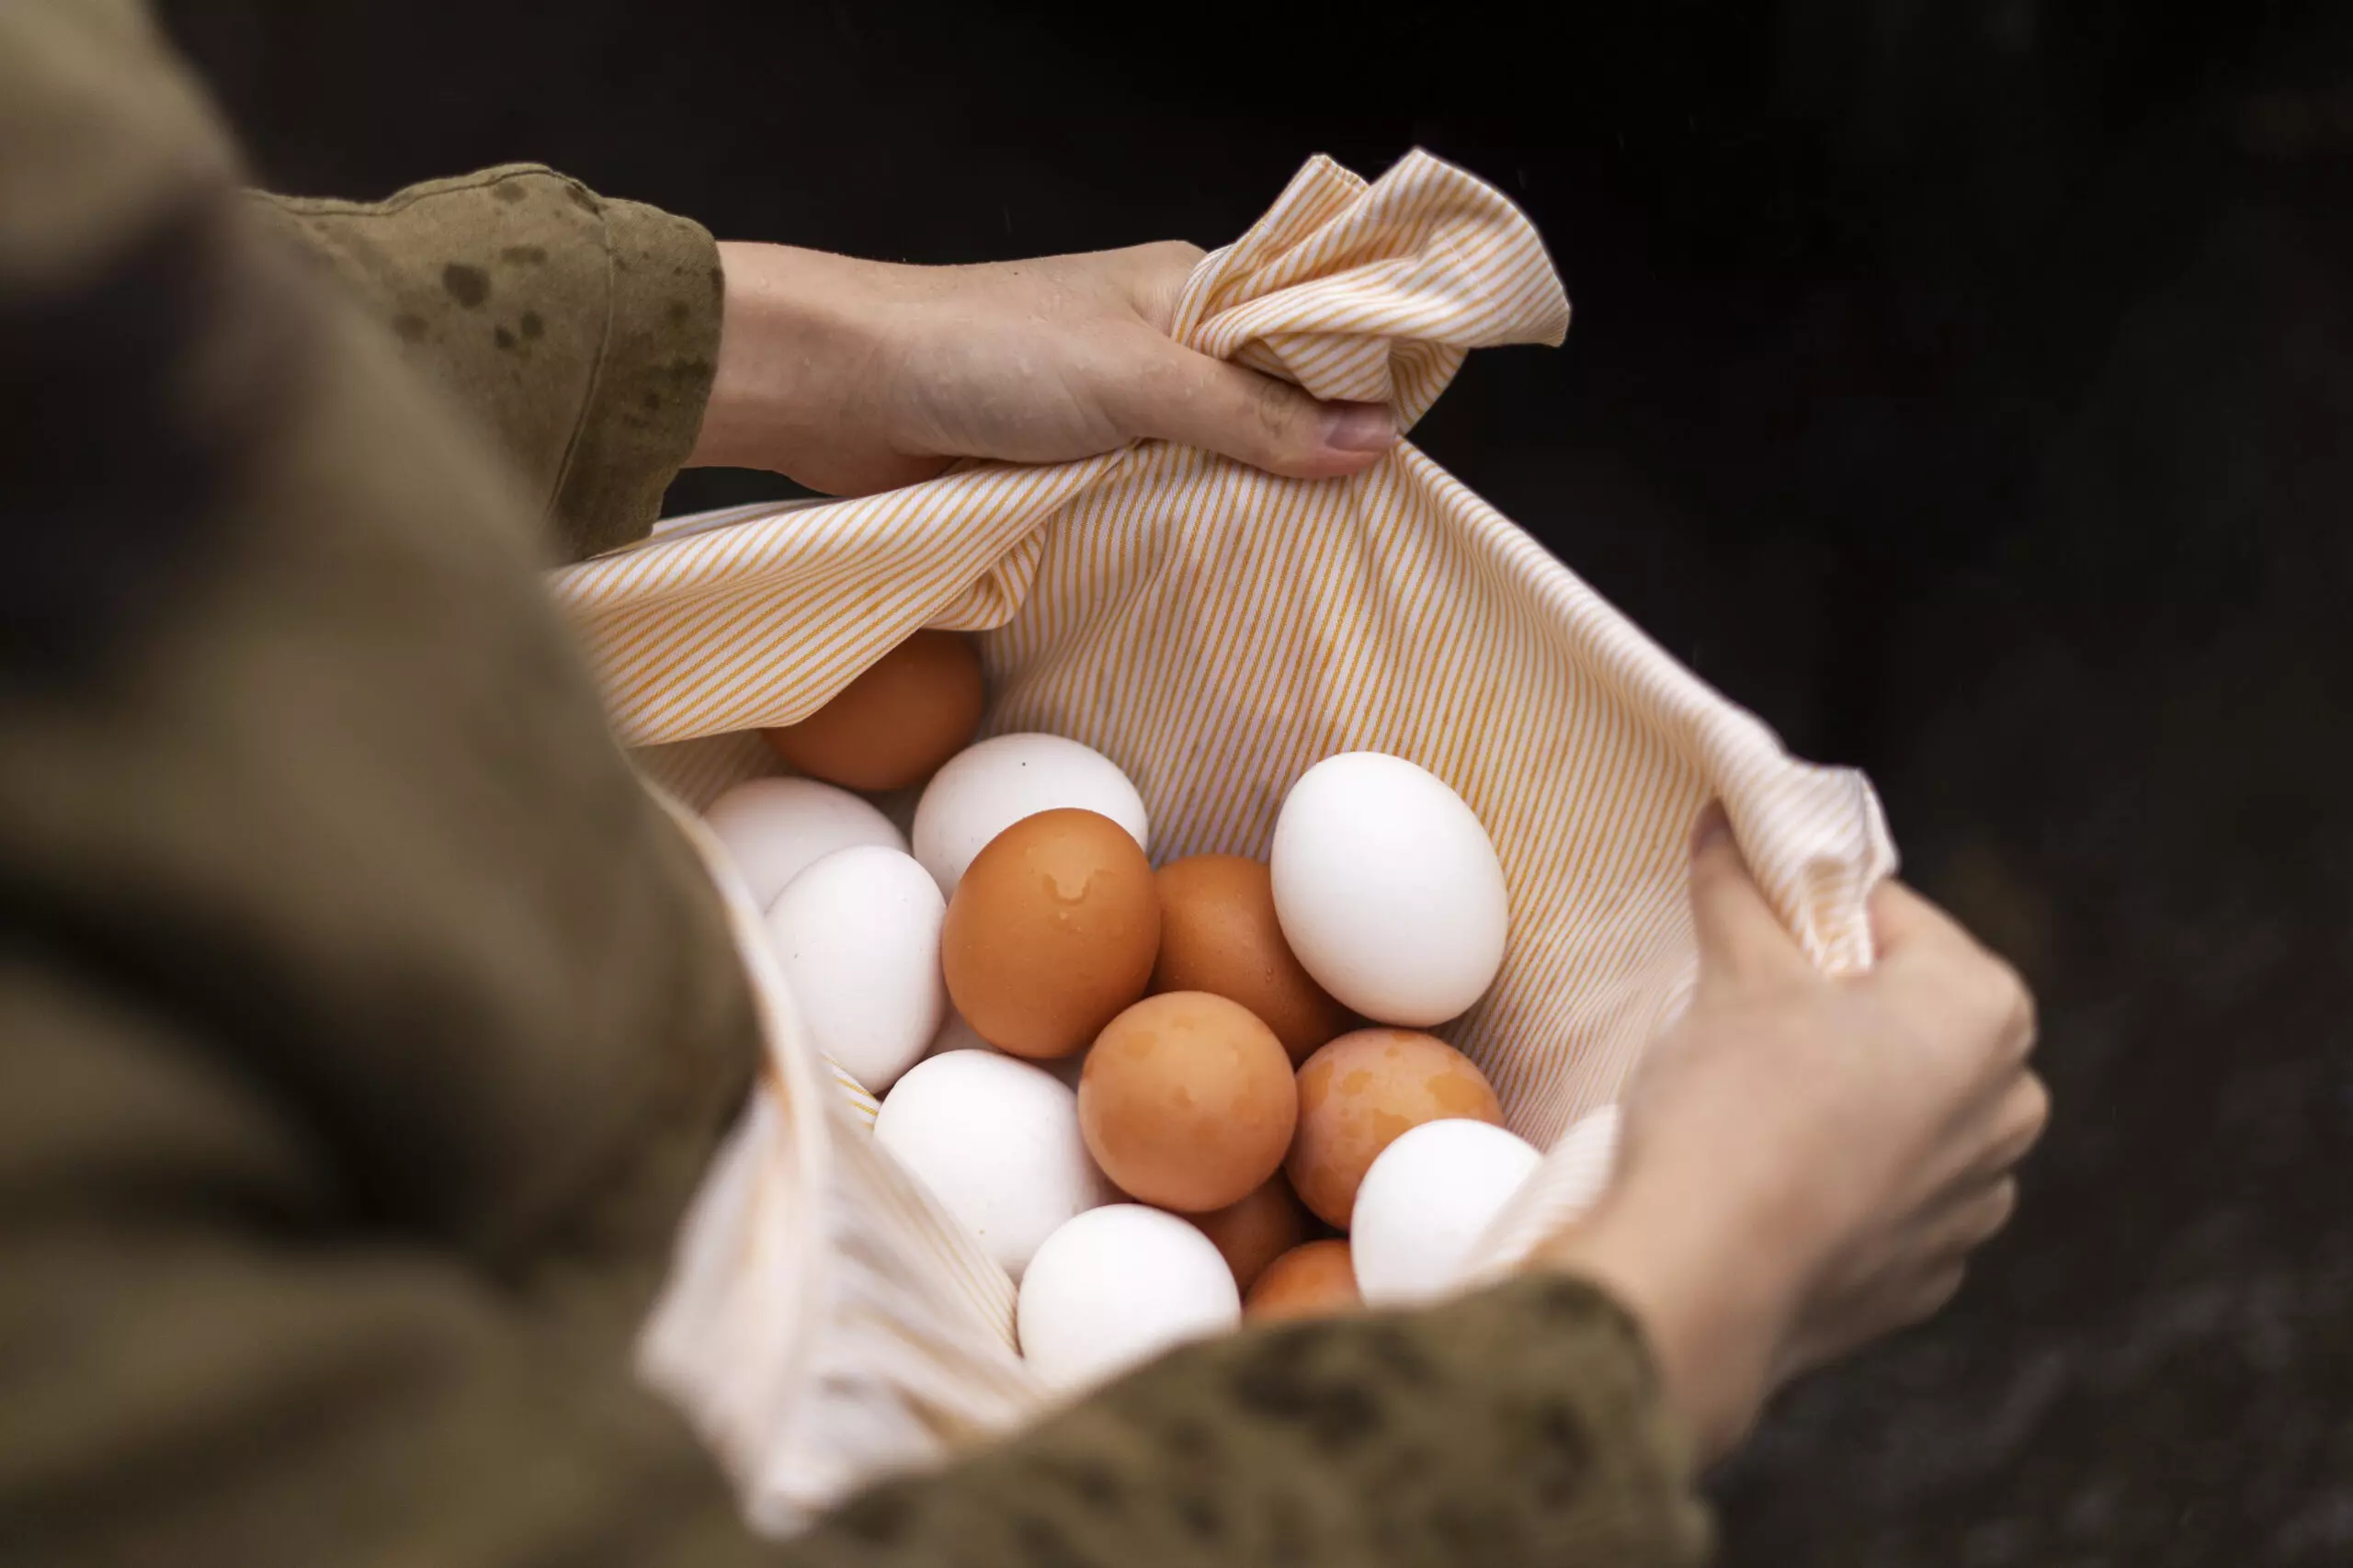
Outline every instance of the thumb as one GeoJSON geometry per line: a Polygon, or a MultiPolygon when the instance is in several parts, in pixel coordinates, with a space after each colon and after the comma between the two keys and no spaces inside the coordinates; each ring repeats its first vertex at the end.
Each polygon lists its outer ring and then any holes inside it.
{"type": "Polygon", "coordinates": [[[1289,382],[1196,352],[1158,336],[1154,366],[1128,384],[1119,415],[1132,437],[1159,438],[1206,449],[1276,473],[1299,478],[1327,478],[1355,472],[1369,467],[1394,444],[1398,436],[1391,411],[1384,404],[1318,401],[1289,382]]]}
{"type": "Polygon", "coordinates": [[[1695,827],[1690,879],[1693,916],[1699,949],[1701,983],[1812,971],[1802,952],[1774,915],[1743,859],[1722,805],[1712,802],[1701,814],[1695,827]]]}

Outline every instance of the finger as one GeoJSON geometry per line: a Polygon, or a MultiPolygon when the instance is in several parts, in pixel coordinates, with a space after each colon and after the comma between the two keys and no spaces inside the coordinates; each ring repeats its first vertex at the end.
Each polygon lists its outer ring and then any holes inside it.
{"type": "Polygon", "coordinates": [[[1703,983],[1711,976],[1748,976],[1811,972],[1802,952],[1774,915],[1745,863],[1722,804],[1712,803],[1703,811],[1695,827],[1690,871],[1690,892],[1703,983]]]}
{"type": "Polygon", "coordinates": [[[2006,1173],[2021,1162],[2040,1139],[2047,1127],[2051,1111],[2051,1096],[2040,1077],[2027,1072],[2020,1074],[2003,1094],[1985,1124],[1979,1151],[1971,1165],[1971,1176],[1980,1180],[2006,1173]]]}
{"type": "Polygon", "coordinates": [[[1160,438],[1209,450],[1279,474],[1309,479],[1338,476],[1368,468],[1395,444],[1397,433],[1391,412],[1381,404],[1318,402],[1301,389],[1269,376],[1210,358],[1155,335],[1139,375],[1121,378],[1105,395],[1131,437],[1160,438]]]}
{"type": "Polygon", "coordinates": [[[1922,1217],[1904,1244],[1906,1250],[1927,1262],[1938,1265],[1958,1261],[1993,1239],[2007,1226],[2017,1210],[2019,1196],[2017,1179],[2004,1176],[1966,1187],[1922,1217]]]}

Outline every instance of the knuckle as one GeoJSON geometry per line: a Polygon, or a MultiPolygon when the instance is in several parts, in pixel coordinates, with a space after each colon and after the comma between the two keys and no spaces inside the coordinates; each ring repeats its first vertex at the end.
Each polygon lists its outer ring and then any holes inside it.
{"type": "Polygon", "coordinates": [[[1971,1245],[1982,1244],[2005,1230],[2016,1215],[2019,1201],[2018,1185],[2014,1178],[2005,1177],[1995,1185],[1986,1199],[1971,1245]]]}

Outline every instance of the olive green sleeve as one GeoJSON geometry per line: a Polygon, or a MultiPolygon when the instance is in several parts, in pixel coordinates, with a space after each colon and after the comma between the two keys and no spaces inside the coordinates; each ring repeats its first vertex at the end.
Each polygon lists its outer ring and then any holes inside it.
{"type": "Polygon", "coordinates": [[[543,166],[516,165],[411,187],[379,203],[255,195],[253,200],[314,254],[398,343],[406,360],[461,408],[462,415],[506,457],[553,525],[563,554],[574,560],[642,539],[655,518],[663,492],[692,451],[711,385],[722,322],[722,282],[716,244],[700,225],[638,203],[606,198],[543,166]]]}
{"type": "Polygon", "coordinates": [[[1524,1279],[1420,1312],[1257,1329],[1177,1353],[1003,1446],[934,1479],[896,1482],[868,1492],[818,1527],[801,1547],[812,1562],[1051,1564],[1060,1568],[1386,1568],[1419,1563],[1522,1568],[1693,1568],[1710,1556],[1711,1524],[1694,1492],[1688,1447],[1665,1414],[1643,1340],[1626,1315],[1593,1287],[1566,1278],[1524,1279]]]}

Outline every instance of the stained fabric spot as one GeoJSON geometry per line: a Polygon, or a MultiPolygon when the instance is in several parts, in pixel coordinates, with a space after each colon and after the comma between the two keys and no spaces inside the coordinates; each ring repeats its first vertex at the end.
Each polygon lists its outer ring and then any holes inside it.
{"type": "Polygon", "coordinates": [[[1163,1445],[1172,1458],[1198,1462],[1209,1461],[1217,1454],[1219,1444],[1216,1434],[1203,1422],[1188,1418],[1171,1423],[1163,1433],[1163,1445]]]}
{"type": "Polygon", "coordinates": [[[668,375],[675,381],[689,384],[710,379],[713,373],[713,368],[709,361],[699,358],[685,358],[672,361],[665,369],[668,375]]]}
{"type": "Polygon", "coordinates": [[[834,1524],[847,1536],[874,1545],[890,1546],[903,1540],[915,1521],[915,1506],[904,1489],[892,1487],[870,1491],[853,1499],[834,1516],[834,1524]]]}
{"type": "Polygon", "coordinates": [[[518,203],[528,199],[528,191],[522,183],[514,181],[501,182],[494,187],[496,199],[506,203],[518,203]]]}
{"type": "Polygon", "coordinates": [[[1027,1514],[1017,1517],[1012,1531],[1025,1568],[1092,1568],[1097,1560],[1078,1547],[1059,1524],[1040,1515],[1027,1514]]]}
{"type": "Polygon", "coordinates": [[[453,262],[445,266],[441,277],[444,290],[461,306],[468,309],[478,308],[489,297],[491,287],[488,274],[480,267],[453,262]]]}
{"type": "Polygon", "coordinates": [[[1222,1540],[1226,1532],[1226,1521],[1222,1512],[1212,1496],[1205,1493],[1189,1492],[1177,1496],[1175,1506],[1178,1520],[1188,1535],[1204,1543],[1222,1540]]]}
{"type": "Polygon", "coordinates": [[[1517,1453],[1508,1456],[1533,1483],[1538,1499],[1548,1507],[1560,1508],[1573,1501],[1585,1485],[1594,1465],[1591,1437],[1578,1412],[1566,1402],[1555,1401],[1540,1405],[1529,1415],[1524,1428],[1514,1435],[1517,1453]]]}
{"type": "Polygon", "coordinates": [[[685,324],[690,316],[690,307],[683,301],[674,301],[666,308],[665,316],[669,324],[675,326],[685,324]]]}
{"type": "Polygon", "coordinates": [[[537,340],[543,335],[544,324],[541,317],[535,312],[526,311],[520,318],[518,324],[520,335],[525,340],[537,340]]]}
{"type": "Polygon", "coordinates": [[[1318,1374],[1299,1364],[1296,1335],[1271,1336],[1234,1368],[1228,1386],[1236,1403],[1254,1415],[1302,1429],[1320,1449],[1335,1453],[1357,1447],[1382,1432],[1388,1419],[1382,1405],[1356,1376],[1318,1374]]]}
{"type": "Polygon", "coordinates": [[[658,411],[662,405],[662,401],[658,393],[649,391],[642,395],[641,404],[649,413],[658,411]]]}
{"type": "Polygon", "coordinates": [[[404,312],[395,317],[391,324],[395,334],[403,342],[413,343],[421,341],[427,334],[428,324],[425,318],[413,313],[404,312]]]}
{"type": "Polygon", "coordinates": [[[1437,1379],[1438,1369],[1426,1350],[1413,1335],[1396,1325],[1384,1324],[1367,1328],[1360,1339],[1366,1354],[1402,1383],[1426,1387],[1437,1379]]]}
{"type": "Polygon", "coordinates": [[[510,265],[533,266],[544,264],[548,258],[548,253],[544,247],[537,244],[526,244],[504,247],[499,254],[501,260],[510,265]]]}
{"type": "Polygon", "coordinates": [[[1123,1511],[1128,1500],[1124,1482],[1117,1471],[1099,1460],[1083,1459],[1049,1461],[1040,1466],[1044,1476],[1062,1484],[1093,1513],[1111,1517],[1123,1511]]]}
{"type": "Polygon", "coordinates": [[[502,325],[494,330],[494,340],[496,347],[503,350],[513,350],[517,345],[517,340],[514,334],[502,325]]]}

